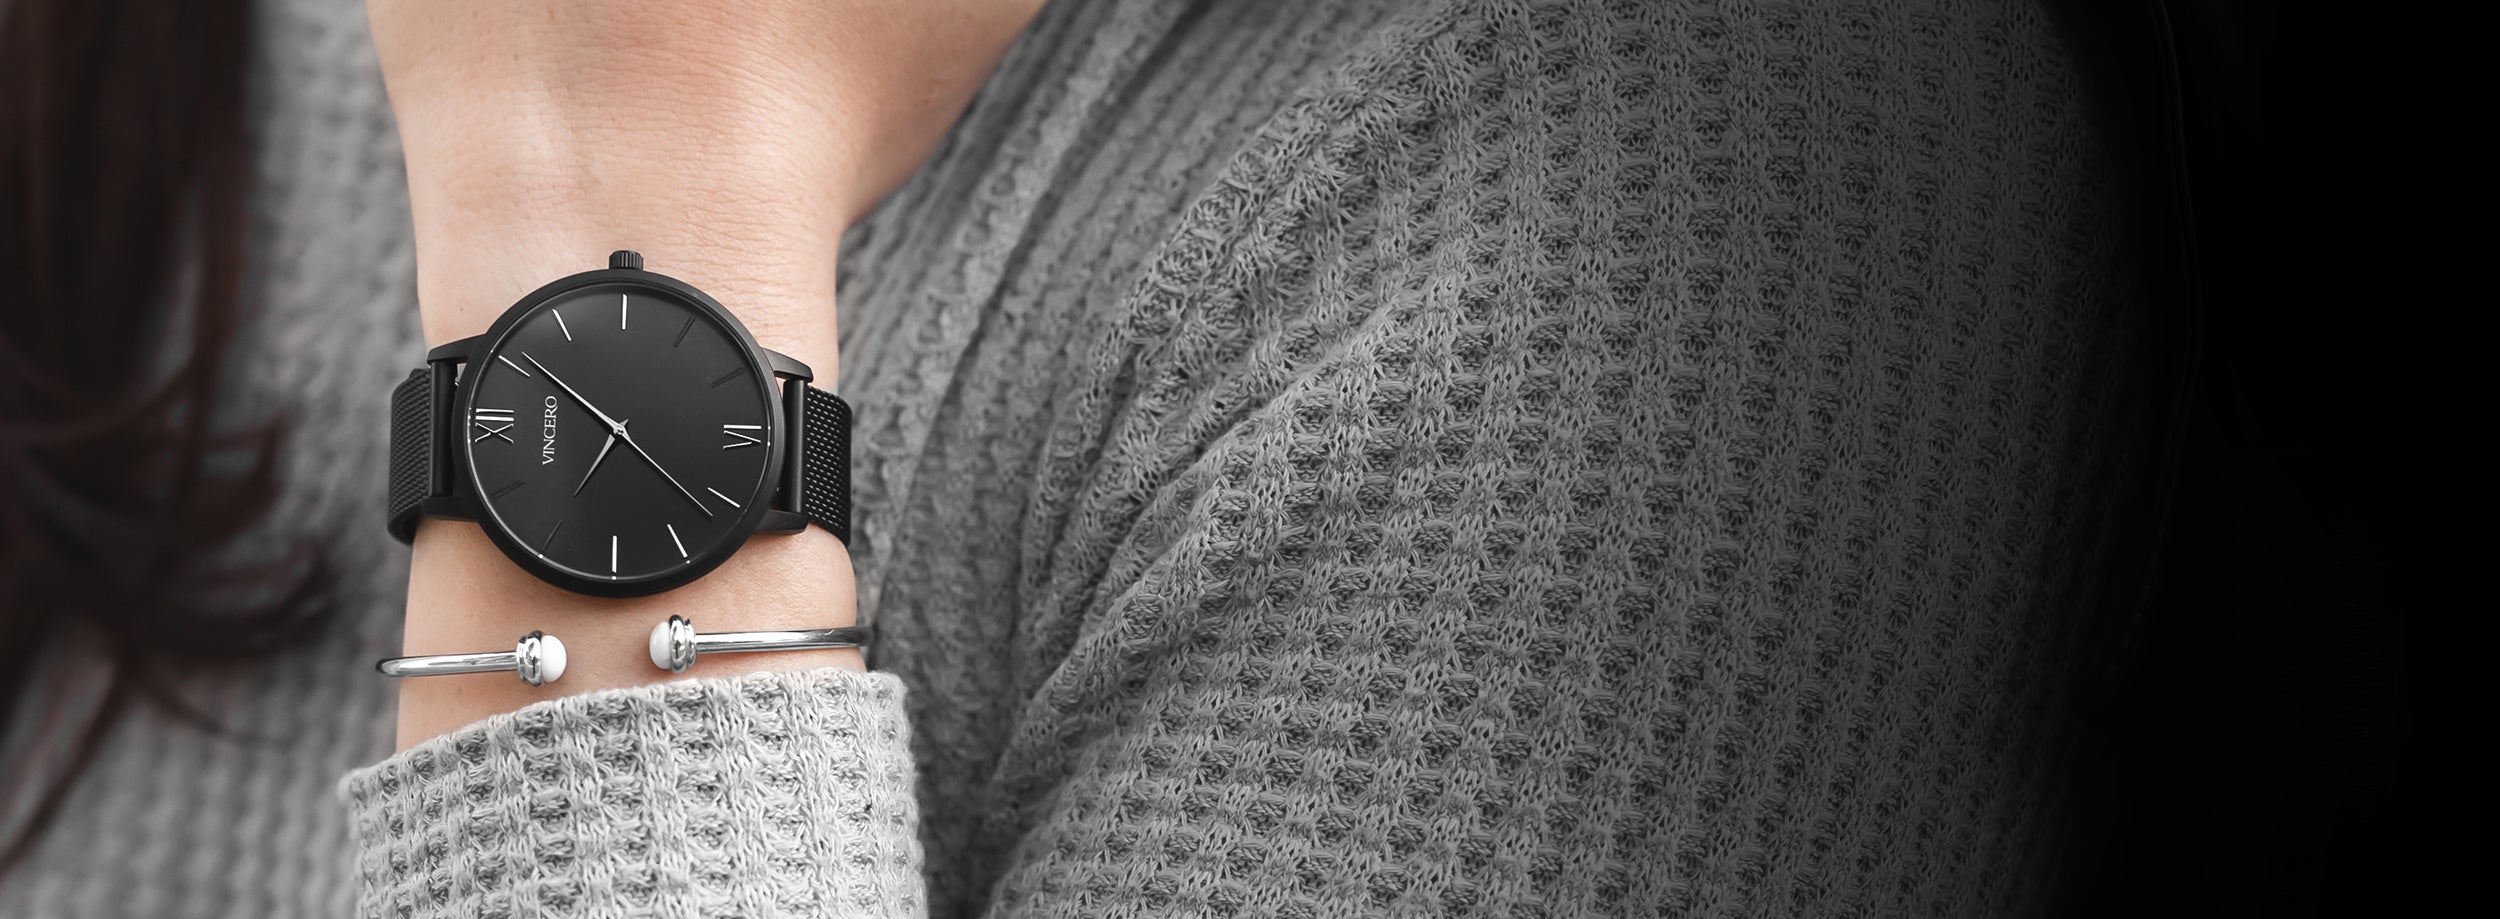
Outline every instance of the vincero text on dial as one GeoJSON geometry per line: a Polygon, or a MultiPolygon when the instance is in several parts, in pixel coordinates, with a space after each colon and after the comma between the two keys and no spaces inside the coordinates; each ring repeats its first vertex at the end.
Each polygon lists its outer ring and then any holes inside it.
{"type": "Polygon", "coordinates": [[[618,581],[658,578],[753,530],[748,510],[768,500],[775,404],[768,371],[756,365],[729,328],[697,306],[647,286],[595,285],[553,297],[517,321],[466,366],[470,393],[465,452],[483,512],[480,521],[537,557],[581,576],[618,581]]]}

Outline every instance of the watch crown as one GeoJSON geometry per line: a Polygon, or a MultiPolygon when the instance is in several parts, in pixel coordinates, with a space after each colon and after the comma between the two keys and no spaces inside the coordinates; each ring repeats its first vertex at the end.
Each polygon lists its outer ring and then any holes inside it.
{"type": "Polygon", "coordinates": [[[611,269],[631,269],[638,270],[643,268],[643,257],[637,252],[630,250],[617,250],[611,254],[609,261],[611,269]]]}

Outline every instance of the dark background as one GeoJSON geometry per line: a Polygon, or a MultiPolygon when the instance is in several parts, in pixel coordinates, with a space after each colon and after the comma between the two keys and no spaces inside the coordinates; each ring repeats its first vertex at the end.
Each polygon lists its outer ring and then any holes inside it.
{"type": "Polygon", "coordinates": [[[2182,371],[2155,391],[2175,414],[2175,481],[2141,495],[2160,541],[2143,611],[2081,702],[2088,736],[2070,915],[2416,915],[2477,901],[2454,898],[2482,873],[2464,865],[2477,834],[2457,825],[2478,789],[2459,785],[2435,751],[2478,742],[2488,716],[2444,712],[2477,652],[2461,627],[2483,601],[2464,592],[2465,572],[2482,568],[2478,548],[2455,542],[2484,505],[2483,320],[2492,176],[2492,18],[2477,5],[2403,7],[2181,0],[2100,8],[2084,35],[2107,70],[2120,111],[2138,116],[2137,171],[2176,220],[2175,291],[2196,321],[2176,343],[2182,371]],[[2148,118],[2168,96],[2169,118],[2148,118]]]}

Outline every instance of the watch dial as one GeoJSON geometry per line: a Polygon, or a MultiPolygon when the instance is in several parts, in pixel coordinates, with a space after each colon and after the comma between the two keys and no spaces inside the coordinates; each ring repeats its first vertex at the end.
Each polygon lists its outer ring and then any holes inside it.
{"type": "Polygon", "coordinates": [[[576,577],[622,585],[689,574],[687,565],[712,565],[753,529],[748,511],[770,497],[767,480],[777,427],[769,379],[733,329],[706,309],[664,289],[611,282],[557,294],[514,321],[505,335],[467,364],[461,428],[482,520],[530,554],[576,577]]]}

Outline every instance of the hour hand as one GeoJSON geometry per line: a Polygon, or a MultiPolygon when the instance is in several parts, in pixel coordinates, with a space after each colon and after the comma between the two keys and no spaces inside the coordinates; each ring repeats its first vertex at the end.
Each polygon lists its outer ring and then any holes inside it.
{"type": "MultiPolygon", "coordinates": [[[[574,494],[579,495],[582,490],[620,438],[619,434],[612,431],[606,439],[594,462],[576,488],[574,494]]],[[[621,429],[623,425],[630,422],[622,422],[617,426],[621,429]]]]}

